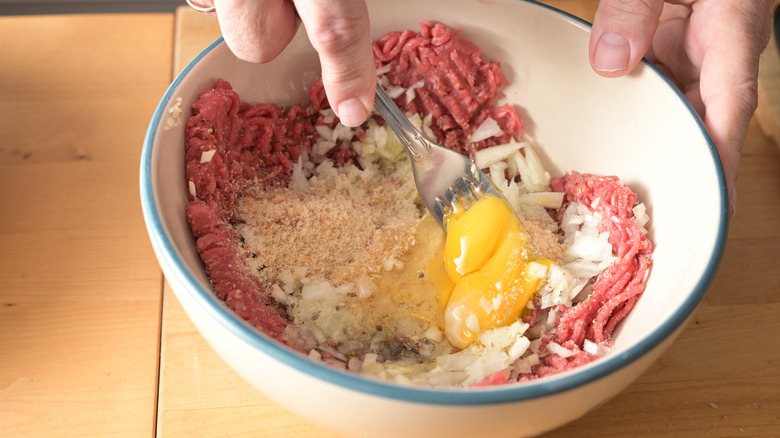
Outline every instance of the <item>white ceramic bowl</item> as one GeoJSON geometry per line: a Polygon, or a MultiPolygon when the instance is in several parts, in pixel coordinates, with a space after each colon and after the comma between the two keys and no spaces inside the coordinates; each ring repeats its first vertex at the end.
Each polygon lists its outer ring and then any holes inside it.
{"type": "Polygon", "coordinates": [[[208,47],[186,67],[165,93],[151,121],[145,141],[140,176],[143,210],[153,246],[165,275],[182,306],[208,342],[248,382],[289,410],[346,436],[431,437],[534,435],[563,425],[613,397],[647,369],[673,341],[709,286],[723,251],[728,219],[725,185],[718,156],[701,122],[680,94],[651,64],[643,63],[628,78],[604,79],[592,72],[588,60],[589,24],[538,3],[514,0],[373,1],[369,2],[373,37],[398,29],[418,29],[419,20],[437,21],[462,30],[481,47],[486,59],[499,60],[511,84],[507,91],[508,100],[519,107],[529,133],[541,147],[543,158],[555,175],[571,170],[620,176],[645,201],[651,217],[650,236],[655,245],[654,266],[645,294],[614,336],[615,354],[567,373],[529,383],[468,390],[437,390],[405,387],[366,379],[315,363],[249,327],[212,294],[185,217],[187,186],[184,174],[184,129],[164,129],[171,106],[181,97],[184,120],[191,115],[190,104],[219,77],[228,80],[244,101],[282,104],[307,103],[307,87],[318,77],[319,61],[302,31],[279,59],[264,65],[252,65],[236,59],[220,39],[208,47]]]}

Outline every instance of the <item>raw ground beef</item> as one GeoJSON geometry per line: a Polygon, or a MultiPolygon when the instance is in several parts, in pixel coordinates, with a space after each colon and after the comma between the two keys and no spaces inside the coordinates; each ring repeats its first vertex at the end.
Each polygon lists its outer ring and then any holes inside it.
{"type": "MultiPolygon", "coordinates": [[[[479,48],[472,42],[461,35],[461,31],[452,29],[442,24],[422,22],[418,34],[410,30],[390,32],[373,43],[373,50],[376,68],[388,81],[390,85],[413,91],[411,101],[405,94],[393,100],[403,112],[415,114],[431,114],[433,118],[431,128],[441,144],[468,156],[483,148],[509,142],[512,138],[519,139],[523,133],[522,120],[510,104],[496,106],[497,101],[505,97],[500,88],[508,84],[497,62],[488,62],[483,59],[479,48]],[[495,120],[503,131],[504,135],[492,137],[475,143],[469,141],[474,131],[489,117],[495,120]]],[[[310,95],[314,111],[330,107],[326,99],[322,83],[318,81],[312,88],[310,95]]]]}
{"type": "Polygon", "coordinates": [[[634,218],[633,208],[637,205],[637,195],[615,176],[599,176],[574,172],[552,180],[551,185],[552,190],[565,193],[565,200],[561,212],[565,210],[566,203],[579,202],[589,206],[604,218],[611,218],[601,222],[599,232],[607,232],[617,260],[598,276],[597,280],[593,283],[589,297],[569,308],[561,306],[562,312],[552,330],[545,335],[542,341],[543,345],[553,341],[576,353],[566,358],[553,354],[542,357],[540,365],[529,375],[523,376],[521,380],[542,377],[575,368],[598,358],[584,351],[583,346],[586,339],[597,344],[608,343],[616,327],[631,311],[645,288],[645,282],[651,267],[652,244],[634,218]]]}

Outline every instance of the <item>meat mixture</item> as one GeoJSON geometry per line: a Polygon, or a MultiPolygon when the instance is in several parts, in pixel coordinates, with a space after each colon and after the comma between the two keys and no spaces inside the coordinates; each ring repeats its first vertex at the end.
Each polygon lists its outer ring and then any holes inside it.
{"type": "Polygon", "coordinates": [[[531,237],[537,255],[551,262],[535,269],[542,282],[515,322],[480,333],[477,341],[465,348],[455,348],[446,338],[439,294],[443,278],[430,261],[440,257],[445,235],[420,204],[403,147],[377,115],[356,129],[343,126],[330,108],[320,80],[310,88],[310,102],[285,108],[270,104],[244,102],[227,81],[219,80],[198,98],[186,126],[186,175],[190,196],[186,214],[215,294],[252,326],[315,360],[377,378],[408,384],[454,387],[489,385],[537,379],[576,367],[611,353],[611,335],[641,297],[651,265],[652,245],[646,235],[647,214],[635,194],[616,177],[575,173],[551,179],[524,134],[522,120],[513,106],[503,102],[502,87],[508,84],[498,63],[483,59],[480,49],[458,31],[441,24],[422,22],[418,31],[390,32],[372,44],[379,81],[398,105],[431,139],[472,158],[491,176],[531,237]]]}

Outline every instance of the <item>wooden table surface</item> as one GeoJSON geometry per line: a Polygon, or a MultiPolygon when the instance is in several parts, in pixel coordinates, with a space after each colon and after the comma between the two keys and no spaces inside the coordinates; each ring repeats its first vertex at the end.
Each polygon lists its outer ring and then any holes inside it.
{"type": "MultiPolygon", "coordinates": [[[[214,21],[182,7],[176,14],[0,17],[0,199],[0,437],[212,437],[235,436],[270,437],[328,437],[333,435],[292,415],[250,387],[207,346],[166,287],[145,232],[139,201],[138,172],[143,136],[152,113],[175,72],[220,33],[214,21]]],[[[734,437],[780,436],[780,165],[780,149],[771,137],[773,114],[764,112],[763,127],[754,119],[746,139],[739,182],[739,208],[730,225],[725,254],[713,284],[681,336],[656,364],[620,395],[579,420],[547,435],[551,437],[686,436],[734,437]]],[[[592,21],[596,0],[560,0],[547,2],[592,21]]],[[[780,76],[769,74],[762,88],[778,89],[780,76]]],[[[774,105],[762,95],[764,111],[774,105]]]]}

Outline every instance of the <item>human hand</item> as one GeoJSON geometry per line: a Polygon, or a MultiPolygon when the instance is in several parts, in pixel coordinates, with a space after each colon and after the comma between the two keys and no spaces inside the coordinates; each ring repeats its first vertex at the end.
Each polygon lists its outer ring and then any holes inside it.
{"type": "Polygon", "coordinates": [[[736,207],[736,183],[742,145],[745,139],[750,120],[757,106],[758,68],[760,56],[771,34],[770,0],[601,0],[595,18],[590,43],[590,60],[595,71],[604,77],[618,77],[629,73],[645,55],[676,84],[703,119],[719,153],[725,174],[732,216],[736,207]]]}
{"type": "Polygon", "coordinates": [[[294,4],[289,0],[214,0],[215,11],[225,42],[234,54],[243,60],[260,63],[271,61],[282,52],[295,35],[302,22],[312,44],[320,57],[323,85],[332,108],[343,124],[350,126],[360,125],[367,117],[373,108],[376,77],[370,34],[367,8],[363,0],[296,0],[294,4]]]}

